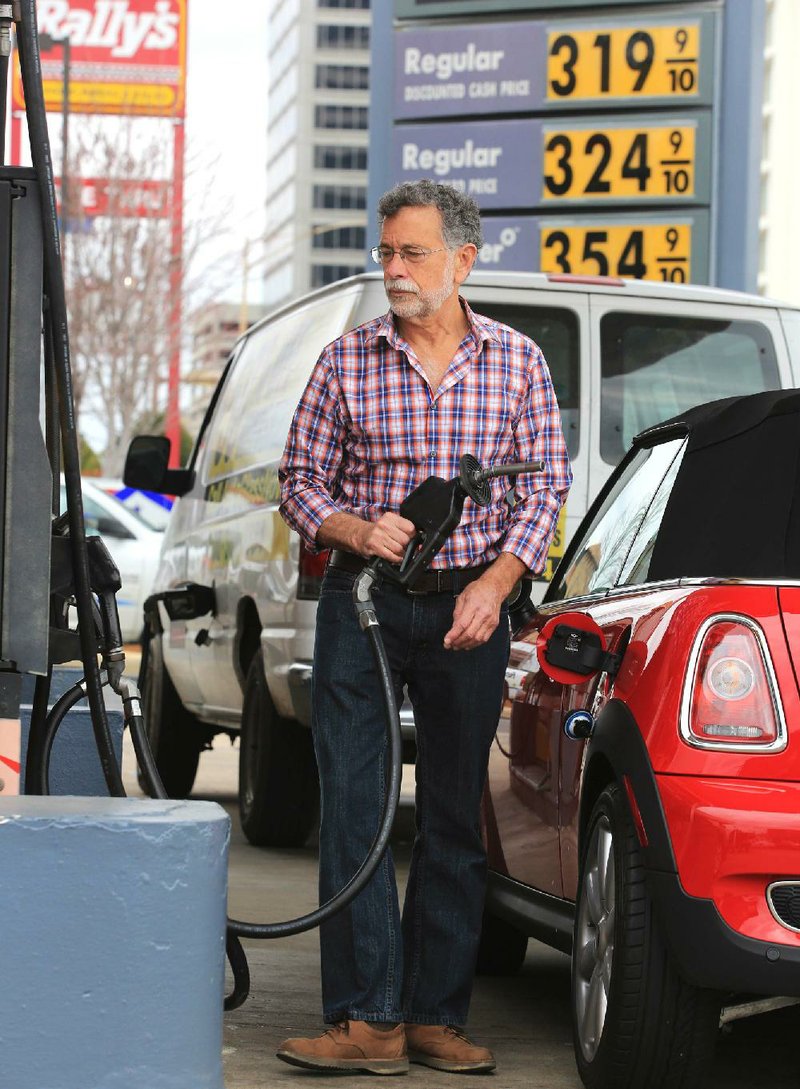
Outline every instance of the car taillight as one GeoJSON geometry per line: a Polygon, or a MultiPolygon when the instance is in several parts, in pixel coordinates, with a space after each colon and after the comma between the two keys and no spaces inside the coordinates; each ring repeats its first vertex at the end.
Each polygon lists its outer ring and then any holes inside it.
{"type": "Polygon", "coordinates": [[[329,553],[328,550],[318,553],[311,553],[301,541],[300,546],[298,577],[298,598],[302,600],[315,600],[319,598],[322,581],[329,553]]]}
{"type": "Polygon", "coordinates": [[[681,730],[684,739],[694,746],[735,751],[764,750],[773,752],[786,747],[786,730],[774,672],[763,631],[752,621],[742,616],[720,616],[707,621],[697,636],[690,658],[682,701],[681,730]]]}

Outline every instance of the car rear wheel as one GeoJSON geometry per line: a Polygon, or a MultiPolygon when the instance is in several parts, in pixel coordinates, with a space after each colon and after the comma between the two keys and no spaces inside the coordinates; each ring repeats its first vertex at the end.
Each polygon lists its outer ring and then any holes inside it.
{"type": "Polygon", "coordinates": [[[525,959],[529,938],[512,924],[484,909],[476,969],[477,973],[483,975],[513,975],[520,969],[525,959]]]}
{"type": "MultiPolygon", "coordinates": [[[[207,730],[192,713],[183,706],[164,664],[161,635],[153,635],[144,643],[140,681],[145,728],[161,780],[170,798],[185,798],[190,794],[195,780],[200,754],[207,742],[207,730]]],[[[140,770],[138,776],[139,785],[145,793],[151,793],[140,770]]]]}
{"type": "Polygon", "coordinates": [[[572,959],[572,1007],[576,1060],[583,1083],[592,1089],[687,1089],[704,1084],[704,1075],[711,1061],[719,1024],[720,995],[685,982],[662,938],[647,889],[639,845],[621,789],[615,783],[602,792],[591,814],[581,862],[572,959]]]}
{"type": "Polygon", "coordinates": [[[239,806],[242,829],[249,842],[258,846],[302,846],[317,821],[319,805],[319,785],[311,732],[296,721],[280,717],[274,708],[265,677],[263,655],[260,649],[253,657],[246,677],[242,716],[239,764],[239,806]]]}

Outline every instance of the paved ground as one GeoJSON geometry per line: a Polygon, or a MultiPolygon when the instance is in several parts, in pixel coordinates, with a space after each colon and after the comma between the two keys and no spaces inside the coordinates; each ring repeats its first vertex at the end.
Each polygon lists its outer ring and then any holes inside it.
{"type": "MultiPolygon", "coordinates": [[[[246,942],[252,977],[252,996],[243,1007],[225,1016],[224,1062],[225,1089],[268,1089],[313,1083],[386,1087],[386,1078],[342,1076],[323,1078],[283,1064],[274,1058],[275,1048],[286,1036],[321,1032],[318,946],[315,932],[273,942],[246,942]]],[[[567,958],[532,941],[524,968],[515,978],[477,980],[469,1029],[477,1039],[495,1049],[499,1068],[485,1082],[501,1089],[581,1089],[573,1059],[569,1010],[569,967],[567,958]]],[[[275,921],[298,915],[316,906],[316,852],[312,843],[302,850],[263,850],[248,846],[236,821],[235,785],[238,752],[222,739],[216,748],[202,757],[194,796],[220,802],[232,816],[229,912],[233,917],[258,921],[275,921]]],[[[800,1078],[795,1039],[800,1027],[800,1007],[737,1022],[721,1034],[712,1078],[703,1089],[751,1089],[766,1084],[772,1089],[797,1089],[800,1078]]],[[[392,847],[402,874],[409,858],[411,821],[410,782],[407,776],[403,805],[392,847]]],[[[408,1083],[430,1089],[453,1088],[460,1078],[413,1066],[408,1083]]],[[[131,751],[126,746],[125,777],[130,794],[137,793],[131,751]]]]}

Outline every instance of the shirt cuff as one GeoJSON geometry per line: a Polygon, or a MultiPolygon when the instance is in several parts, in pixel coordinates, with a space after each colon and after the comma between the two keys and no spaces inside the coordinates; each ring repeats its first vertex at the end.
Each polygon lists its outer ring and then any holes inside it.
{"type": "Polygon", "coordinates": [[[317,534],[322,523],[333,515],[340,513],[340,508],[330,499],[316,494],[311,498],[301,495],[294,495],[281,506],[281,513],[289,523],[302,537],[307,549],[314,555],[326,550],[327,546],[320,545],[317,541],[317,534]]]}
{"type": "Polygon", "coordinates": [[[561,504],[553,495],[549,495],[544,503],[540,500],[532,511],[523,513],[509,528],[502,542],[502,551],[511,553],[523,562],[532,574],[539,575],[544,571],[551,542],[555,533],[561,504]]]}

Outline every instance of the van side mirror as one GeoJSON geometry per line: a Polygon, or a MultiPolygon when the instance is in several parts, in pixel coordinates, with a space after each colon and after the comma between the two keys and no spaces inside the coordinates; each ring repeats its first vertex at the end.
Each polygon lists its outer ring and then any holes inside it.
{"type": "Polygon", "coordinates": [[[126,486],[167,495],[183,496],[192,488],[194,481],[194,471],[185,469],[168,469],[171,446],[170,440],[164,435],[151,436],[143,435],[134,437],[129,446],[123,474],[123,480],[126,486]]]}
{"type": "Polygon", "coordinates": [[[542,671],[553,680],[569,685],[581,683],[591,676],[604,671],[614,675],[619,669],[621,656],[607,651],[603,631],[592,618],[583,613],[573,612],[554,617],[544,624],[537,638],[536,651],[542,671]]]}

